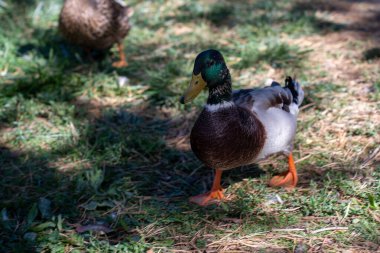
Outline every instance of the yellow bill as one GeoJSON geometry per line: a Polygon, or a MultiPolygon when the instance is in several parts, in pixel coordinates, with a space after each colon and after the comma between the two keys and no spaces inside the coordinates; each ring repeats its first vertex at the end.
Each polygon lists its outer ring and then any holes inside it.
{"type": "Polygon", "coordinates": [[[188,88],[180,99],[180,103],[184,104],[192,100],[206,87],[206,83],[203,79],[201,73],[197,74],[199,75],[194,75],[193,73],[192,79],[188,88]]]}

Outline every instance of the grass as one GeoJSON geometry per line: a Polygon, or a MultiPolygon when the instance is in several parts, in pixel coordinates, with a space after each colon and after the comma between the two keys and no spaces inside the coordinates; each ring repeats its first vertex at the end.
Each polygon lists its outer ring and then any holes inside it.
{"type": "MultiPolygon", "coordinates": [[[[374,32],[359,20],[369,18],[358,3],[351,11],[343,0],[335,5],[322,0],[313,5],[308,1],[128,1],[135,11],[131,21],[134,27],[124,43],[130,66],[116,70],[110,65],[114,57],[111,53],[101,62],[87,62],[81,49],[66,43],[57,32],[57,19],[61,4],[58,0],[40,1],[34,0],[0,1],[0,26],[9,28],[0,30],[0,245],[0,252],[173,252],[293,252],[375,252],[379,249],[380,225],[379,109],[379,62],[376,52],[374,32]],[[190,105],[180,106],[177,100],[188,84],[194,59],[197,53],[208,48],[217,48],[223,52],[232,74],[235,88],[261,86],[267,77],[282,81],[285,76],[296,74],[307,93],[300,116],[294,151],[300,176],[299,188],[292,192],[268,188],[266,183],[270,175],[286,168],[286,161],[279,156],[259,164],[235,169],[224,173],[223,184],[229,201],[217,206],[202,208],[188,204],[188,197],[206,191],[211,184],[212,171],[204,167],[191,152],[188,137],[192,126],[206,98],[205,92],[190,105]],[[357,15],[351,26],[344,22],[351,15],[357,15]],[[338,20],[341,12],[345,13],[343,21],[338,20]]],[[[379,12],[379,5],[373,2],[371,9],[379,12]]]]}

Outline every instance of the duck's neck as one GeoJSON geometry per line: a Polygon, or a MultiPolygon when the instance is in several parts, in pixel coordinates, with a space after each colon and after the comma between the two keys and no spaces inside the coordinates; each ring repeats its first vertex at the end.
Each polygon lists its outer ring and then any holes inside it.
{"type": "Polygon", "coordinates": [[[226,102],[231,102],[232,100],[232,96],[231,77],[228,69],[226,69],[222,75],[223,79],[211,87],[209,89],[209,95],[207,101],[207,105],[215,105],[222,104],[226,102]]]}

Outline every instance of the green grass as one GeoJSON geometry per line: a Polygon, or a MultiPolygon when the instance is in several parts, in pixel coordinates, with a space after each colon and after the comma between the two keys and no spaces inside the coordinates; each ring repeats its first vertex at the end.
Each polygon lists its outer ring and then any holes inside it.
{"type": "Polygon", "coordinates": [[[88,62],[80,48],[66,43],[57,32],[57,20],[61,4],[58,0],[40,1],[34,0],[0,1],[0,26],[8,28],[0,30],[0,252],[145,252],[152,248],[154,252],[243,250],[249,252],[287,252],[303,247],[330,252],[353,251],[374,252],[379,245],[380,168],[375,158],[367,160],[379,145],[379,120],[376,113],[379,109],[379,69],[375,56],[363,61],[363,47],[348,55],[344,43],[340,52],[325,54],[301,43],[316,35],[323,42],[325,34],[344,32],[345,26],[321,20],[317,14],[319,5],[308,9],[309,1],[128,1],[136,12],[131,20],[133,28],[125,41],[125,49],[129,63],[126,69],[114,69],[111,65],[115,51],[100,62],[88,62]],[[208,47],[221,50],[231,71],[235,87],[260,86],[268,77],[276,77],[282,84],[284,76],[296,74],[306,91],[305,109],[301,111],[294,151],[300,174],[299,190],[290,191],[268,188],[266,183],[270,175],[286,168],[286,159],[274,158],[265,164],[240,168],[224,173],[223,182],[229,201],[217,206],[202,208],[188,204],[188,197],[206,191],[210,186],[213,173],[198,161],[189,148],[188,134],[208,94],[203,93],[190,105],[180,106],[177,100],[189,82],[194,57],[208,47]],[[341,52],[367,74],[355,80],[337,75],[325,64],[325,60],[335,63],[341,52]],[[119,79],[128,77],[128,83],[120,86],[119,79]],[[317,230],[343,226],[345,230],[317,230]]]}

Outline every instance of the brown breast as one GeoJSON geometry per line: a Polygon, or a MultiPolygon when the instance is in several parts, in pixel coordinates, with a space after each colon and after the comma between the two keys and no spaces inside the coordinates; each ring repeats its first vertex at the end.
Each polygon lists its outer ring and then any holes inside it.
{"type": "Polygon", "coordinates": [[[214,112],[210,112],[204,109],[195,123],[190,136],[191,146],[194,153],[205,165],[214,169],[228,169],[252,163],[263,147],[266,137],[266,133],[262,124],[252,112],[244,108],[234,106],[232,107],[218,110],[214,112]]]}

